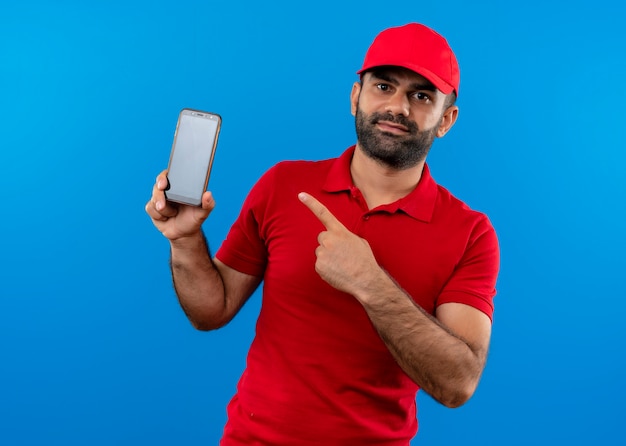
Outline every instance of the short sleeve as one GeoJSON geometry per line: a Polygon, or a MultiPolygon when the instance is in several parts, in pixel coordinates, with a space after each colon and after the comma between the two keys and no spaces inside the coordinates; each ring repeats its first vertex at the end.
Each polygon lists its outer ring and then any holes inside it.
{"type": "Polygon", "coordinates": [[[217,258],[225,264],[238,271],[249,275],[262,276],[266,267],[268,255],[265,243],[260,230],[260,224],[262,220],[264,211],[267,207],[267,197],[271,196],[271,185],[275,167],[264,174],[252,188],[243,204],[239,215],[216,254],[217,258]]]}
{"type": "Polygon", "coordinates": [[[462,303],[474,307],[483,312],[493,320],[494,305],[493,300],[496,293],[496,284],[500,263],[500,252],[497,237],[494,229],[487,217],[483,216],[475,225],[471,233],[465,250],[451,277],[447,282],[437,299],[436,306],[446,303],[462,303]]]}

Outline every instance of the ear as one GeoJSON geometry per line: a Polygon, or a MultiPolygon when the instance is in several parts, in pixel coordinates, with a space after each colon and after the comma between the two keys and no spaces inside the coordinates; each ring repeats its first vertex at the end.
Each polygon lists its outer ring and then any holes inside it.
{"type": "Polygon", "coordinates": [[[361,89],[361,86],[360,82],[355,82],[353,85],[350,98],[351,106],[351,115],[356,116],[358,100],[361,89]]]}
{"type": "Polygon", "coordinates": [[[448,107],[443,114],[442,118],[436,133],[436,136],[440,138],[444,136],[452,127],[457,120],[459,108],[455,105],[451,105],[453,106],[448,107]]]}

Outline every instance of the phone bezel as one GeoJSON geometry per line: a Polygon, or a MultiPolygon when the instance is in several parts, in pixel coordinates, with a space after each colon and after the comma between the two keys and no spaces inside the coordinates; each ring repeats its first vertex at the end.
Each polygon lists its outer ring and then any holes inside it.
{"type": "Polygon", "coordinates": [[[214,119],[218,122],[215,132],[215,136],[210,156],[207,170],[202,191],[199,200],[192,197],[169,192],[169,184],[165,194],[167,200],[186,205],[201,206],[201,197],[207,189],[215,155],[222,123],[222,119],[219,114],[191,108],[184,108],[179,112],[173,141],[168,164],[168,174],[171,167],[176,151],[180,125],[184,115],[194,116],[203,119],[214,119]]]}

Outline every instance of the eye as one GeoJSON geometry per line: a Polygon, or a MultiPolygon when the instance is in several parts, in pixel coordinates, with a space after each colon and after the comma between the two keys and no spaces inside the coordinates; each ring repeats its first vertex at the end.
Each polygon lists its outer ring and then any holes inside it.
{"type": "Polygon", "coordinates": [[[430,95],[424,92],[417,92],[413,94],[413,97],[418,101],[427,103],[432,102],[432,99],[430,95]]]}
{"type": "Polygon", "coordinates": [[[385,92],[390,91],[391,88],[389,84],[383,83],[377,83],[376,86],[376,88],[380,90],[385,92]]]}

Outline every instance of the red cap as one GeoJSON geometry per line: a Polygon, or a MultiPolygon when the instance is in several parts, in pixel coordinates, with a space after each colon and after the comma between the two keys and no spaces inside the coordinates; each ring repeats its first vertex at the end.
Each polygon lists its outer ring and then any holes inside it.
{"type": "Polygon", "coordinates": [[[415,23],[411,23],[400,27],[395,27],[384,30],[377,36],[368,50],[362,67],[357,74],[378,66],[397,66],[406,68],[423,76],[431,82],[445,94],[449,94],[454,90],[458,96],[460,74],[457,59],[445,39],[433,30],[423,25],[415,23]]]}

